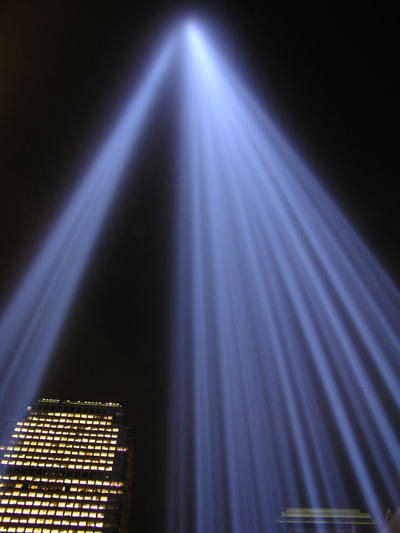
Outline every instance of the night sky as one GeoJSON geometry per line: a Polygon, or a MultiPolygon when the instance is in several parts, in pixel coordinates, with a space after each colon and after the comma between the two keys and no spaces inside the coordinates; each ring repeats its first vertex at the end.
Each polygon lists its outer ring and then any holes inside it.
{"type": "MultiPolygon", "coordinates": [[[[389,2],[266,2],[240,2],[164,3],[163,9],[151,3],[68,0],[9,1],[0,6],[0,243],[2,251],[0,266],[0,303],[4,308],[27,265],[77,180],[101,144],[110,124],[142,73],[160,34],[182,13],[197,13],[209,20],[223,41],[234,43],[237,59],[258,98],[267,105],[287,136],[315,172],[394,281],[400,285],[400,262],[398,200],[398,130],[399,120],[398,87],[395,80],[398,69],[399,26],[389,2]]],[[[174,242],[173,207],[178,139],[177,116],[177,80],[171,77],[144,133],[139,155],[117,200],[71,312],[41,390],[40,396],[120,402],[127,407],[128,420],[134,428],[135,486],[133,502],[132,531],[162,531],[167,417],[171,273],[174,242]]]]}

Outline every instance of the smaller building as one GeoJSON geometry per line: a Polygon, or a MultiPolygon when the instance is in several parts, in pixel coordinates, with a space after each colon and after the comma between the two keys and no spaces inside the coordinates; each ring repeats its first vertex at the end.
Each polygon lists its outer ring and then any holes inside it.
{"type": "Polygon", "coordinates": [[[358,509],[320,508],[287,508],[277,520],[277,531],[280,533],[375,533],[380,530],[382,524],[373,521],[369,513],[362,512],[358,509]]]}

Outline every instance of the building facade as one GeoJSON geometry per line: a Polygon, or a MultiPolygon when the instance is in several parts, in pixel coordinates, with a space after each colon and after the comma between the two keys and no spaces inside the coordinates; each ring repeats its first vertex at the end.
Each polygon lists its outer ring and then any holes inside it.
{"type": "Polygon", "coordinates": [[[113,533],[126,531],[128,514],[131,464],[131,429],[124,425],[124,412],[119,404],[52,400],[39,400],[29,407],[26,420],[6,423],[0,438],[0,532],[21,533],[84,533],[98,531],[113,533]]]}

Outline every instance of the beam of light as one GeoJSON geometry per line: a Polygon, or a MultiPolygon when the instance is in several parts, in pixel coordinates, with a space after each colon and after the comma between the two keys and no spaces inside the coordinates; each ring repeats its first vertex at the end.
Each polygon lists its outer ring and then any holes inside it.
{"type": "Polygon", "coordinates": [[[202,28],[191,21],[183,29],[180,173],[177,201],[174,332],[171,403],[167,531],[177,533],[274,532],[276,518],[286,507],[352,507],[362,505],[379,521],[385,511],[383,504],[399,505],[400,443],[399,433],[400,411],[400,340],[398,330],[400,311],[399,293],[343,216],[255,99],[219,53],[202,28]]]}
{"type": "Polygon", "coordinates": [[[55,344],[100,231],[136,146],[145,121],[171,61],[177,37],[172,36],[163,46],[108,137],[92,164],[84,175],[48,237],[37,255],[4,313],[0,325],[0,348],[1,352],[0,367],[0,413],[4,416],[20,419],[35,395],[55,344]]]}

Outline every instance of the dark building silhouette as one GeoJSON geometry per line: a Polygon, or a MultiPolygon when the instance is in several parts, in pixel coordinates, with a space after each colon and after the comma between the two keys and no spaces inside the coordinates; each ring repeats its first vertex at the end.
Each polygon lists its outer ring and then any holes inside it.
{"type": "Polygon", "coordinates": [[[280,533],[376,533],[381,528],[382,524],[374,522],[369,513],[361,512],[357,509],[302,508],[287,508],[277,520],[277,531],[280,533]]]}
{"type": "Polygon", "coordinates": [[[131,431],[129,427],[123,425],[124,413],[120,405],[112,403],[80,402],[55,400],[39,400],[29,407],[26,420],[6,423],[1,435],[0,459],[1,463],[0,482],[0,532],[21,533],[51,533],[55,532],[84,533],[97,531],[110,533],[126,531],[129,502],[131,431]]]}

